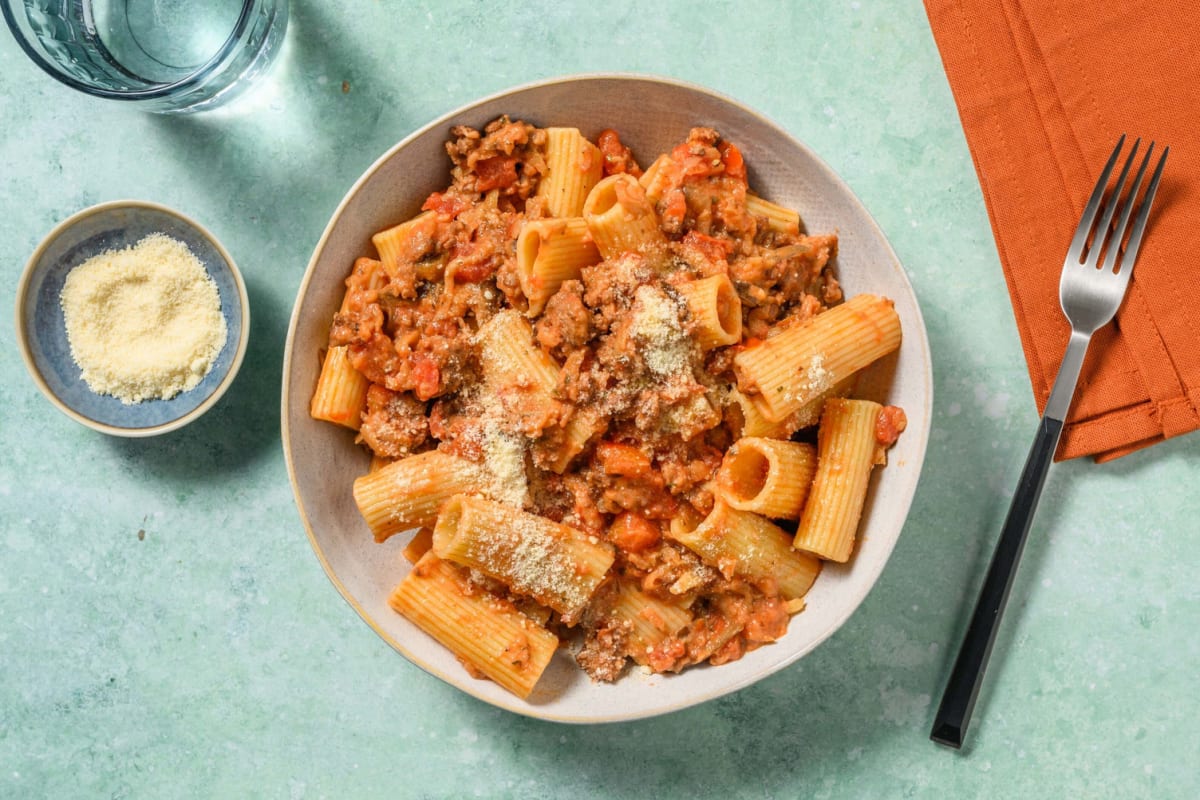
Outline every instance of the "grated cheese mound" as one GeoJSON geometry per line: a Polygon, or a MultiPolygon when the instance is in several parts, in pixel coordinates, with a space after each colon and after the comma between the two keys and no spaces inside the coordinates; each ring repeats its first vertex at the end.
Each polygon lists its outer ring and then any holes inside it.
{"type": "Polygon", "coordinates": [[[528,483],[525,471],[526,445],[520,436],[501,431],[493,418],[485,429],[483,443],[485,458],[484,464],[489,474],[487,494],[494,500],[519,509],[524,506],[528,492],[528,483]]]}
{"type": "Polygon", "coordinates": [[[691,346],[690,341],[680,322],[678,308],[664,292],[648,285],[638,287],[635,297],[634,320],[631,332],[643,347],[642,354],[646,364],[652,373],[661,377],[680,372],[688,366],[691,346]]]}
{"type": "Polygon", "coordinates": [[[226,340],[227,328],[215,283],[185,243],[158,232],[125,249],[105,251],[70,270],[60,297],[72,356],[82,372],[82,378],[93,392],[115,396],[127,405],[150,399],[167,399],[195,387],[209,373],[226,340]]]}

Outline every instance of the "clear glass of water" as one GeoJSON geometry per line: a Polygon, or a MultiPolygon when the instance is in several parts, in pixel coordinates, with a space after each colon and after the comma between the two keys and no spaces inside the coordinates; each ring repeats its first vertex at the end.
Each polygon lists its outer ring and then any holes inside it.
{"type": "Polygon", "coordinates": [[[0,9],[20,46],[34,62],[58,81],[91,95],[127,102],[136,108],[157,112],[193,112],[218,105],[234,97],[270,66],[283,40],[288,16],[287,0],[0,0],[0,9]]]}

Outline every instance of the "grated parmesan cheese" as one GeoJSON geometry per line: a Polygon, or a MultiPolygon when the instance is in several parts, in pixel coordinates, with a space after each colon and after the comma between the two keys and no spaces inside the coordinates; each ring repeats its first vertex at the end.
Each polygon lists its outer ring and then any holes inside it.
{"type": "Polygon", "coordinates": [[[494,392],[486,387],[473,387],[473,391],[463,393],[470,405],[477,409],[475,413],[478,422],[463,433],[464,438],[482,454],[482,472],[480,490],[483,496],[520,510],[525,506],[529,491],[525,463],[530,440],[518,432],[510,430],[506,425],[504,406],[494,392]]]}
{"type": "Polygon", "coordinates": [[[652,373],[661,377],[677,373],[689,366],[691,343],[680,322],[678,307],[664,292],[649,285],[642,285],[636,292],[631,333],[643,347],[641,352],[646,365],[652,373]]]}
{"type": "Polygon", "coordinates": [[[563,543],[548,530],[540,517],[516,517],[511,529],[504,534],[486,538],[481,542],[478,555],[483,563],[495,566],[506,561],[512,576],[511,587],[514,591],[537,598],[562,597],[569,608],[578,608],[586,604],[589,596],[582,586],[568,577],[575,574],[574,562],[563,543]]]}
{"type": "Polygon", "coordinates": [[[500,430],[493,415],[486,421],[483,434],[484,467],[489,474],[487,492],[491,499],[518,509],[523,508],[528,492],[528,486],[525,465],[526,444],[521,437],[500,430]]]}
{"type": "Polygon", "coordinates": [[[817,353],[812,356],[810,364],[803,377],[806,389],[813,393],[820,393],[828,390],[832,387],[833,379],[832,372],[825,368],[823,354],[817,353]]]}
{"type": "Polygon", "coordinates": [[[797,372],[797,383],[783,392],[783,398],[788,401],[793,401],[798,398],[811,399],[832,389],[834,382],[832,372],[824,366],[824,355],[820,353],[815,353],[811,356],[808,368],[797,372]]]}
{"type": "Polygon", "coordinates": [[[227,330],[216,285],[186,244],[164,234],[151,234],[130,248],[106,251],[73,268],[66,278],[60,299],[72,356],[81,370],[83,379],[93,392],[115,396],[127,405],[149,399],[167,399],[195,387],[209,373],[226,340],[227,330]]]}

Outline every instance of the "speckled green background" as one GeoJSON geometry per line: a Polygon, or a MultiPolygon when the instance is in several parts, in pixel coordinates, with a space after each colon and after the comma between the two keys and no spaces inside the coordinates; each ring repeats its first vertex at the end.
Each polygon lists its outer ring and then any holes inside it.
{"type": "Polygon", "coordinates": [[[131,196],[175,206],[208,224],[239,261],[249,288],[253,322],[246,364],[227,397],[198,424],[151,441],[110,439],[84,429],[56,411],[35,389],[8,334],[0,360],[0,797],[317,797],[1192,798],[1200,795],[1198,539],[1200,444],[1193,435],[1106,465],[1058,464],[1050,477],[967,749],[957,754],[927,740],[936,702],[1037,418],[978,184],[920,2],[709,3],[522,3],[294,0],[285,59],[260,92],[230,110],[192,118],[157,118],[74,94],[42,74],[0,33],[0,284],[0,330],[12,332],[12,292],[27,254],[58,220],[94,202],[131,196]],[[540,723],[485,706],[413,668],[378,638],[340,599],[313,556],[294,506],[279,442],[280,373],[287,320],[304,267],[326,220],[350,184],[384,149],[425,122],[483,94],[542,77],[593,70],[636,70],[705,84],[764,112],[823,155],[871,209],[909,271],[927,320],[935,364],[936,398],[928,462],[903,536],[875,591],[839,633],[796,666],[738,694],[655,720],[597,728],[540,723]]]}

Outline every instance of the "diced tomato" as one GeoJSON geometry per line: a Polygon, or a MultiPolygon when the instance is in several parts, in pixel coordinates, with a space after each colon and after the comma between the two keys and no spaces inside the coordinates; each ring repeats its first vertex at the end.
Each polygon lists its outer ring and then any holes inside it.
{"type": "Polygon", "coordinates": [[[469,206],[468,200],[457,194],[435,192],[430,195],[422,206],[422,210],[433,210],[440,216],[452,219],[469,206]]]}
{"type": "Polygon", "coordinates": [[[693,230],[686,233],[683,240],[684,245],[693,247],[701,253],[710,261],[717,262],[726,261],[734,249],[734,244],[731,240],[710,236],[693,230]]]}
{"type": "Polygon", "coordinates": [[[703,148],[701,153],[693,152],[692,145],[686,142],[679,145],[672,151],[671,156],[672,162],[680,169],[681,181],[685,183],[692,179],[701,178],[722,173],[725,169],[720,152],[711,148],[703,148]]]}
{"type": "Polygon", "coordinates": [[[602,442],[597,445],[596,454],[602,468],[606,474],[633,477],[649,474],[651,470],[651,463],[650,458],[635,446],[611,442],[602,442]]]}
{"type": "Polygon", "coordinates": [[[630,149],[622,143],[616,131],[611,129],[603,130],[597,139],[597,146],[604,158],[603,169],[603,174],[607,176],[612,174],[627,173],[637,177],[641,175],[642,171],[634,160],[630,149]]]}
{"type": "Polygon", "coordinates": [[[740,345],[736,346],[740,352],[751,349],[761,344],[764,341],[760,338],[752,336],[747,336],[740,345]]]}
{"type": "Polygon", "coordinates": [[[747,178],[744,160],[738,148],[730,142],[722,141],[718,148],[721,154],[725,169],[725,173],[731,177],[739,180],[745,183],[747,178]]]}
{"type": "Polygon", "coordinates": [[[885,406],[880,411],[876,419],[875,432],[876,442],[885,447],[891,447],[897,440],[901,432],[906,428],[907,422],[905,413],[901,408],[894,406],[885,406]]]}
{"type": "Polygon", "coordinates": [[[494,263],[490,259],[481,262],[460,266],[454,271],[454,278],[456,283],[480,283],[493,275],[496,268],[494,263]]]}
{"type": "Polygon", "coordinates": [[[657,525],[641,515],[630,511],[625,511],[618,515],[608,530],[608,538],[618,548],[623,551],[633,553],[643,552],[657,545],[661,538],[661,532],[657,525]]]}
{"type": "Polygon", "coordinates": [[[664,195],[664,208],[662,214],[662,219],[664,223],[672,227],[678,227],[682,226],[687,210],[686,197],[681,189],[671,189],[664,195]]]}
{"type": "Polygon", "coordinates": [[[495,156],[490,158],[478,161],[475,165],[475,170],[477,177],[476,189],[481,192],[485,192],[495,188],[504,188],[514,183],[517,179],[516,166],[519,160],[514,156],[495,156]]]}
{"type": "Polygon", "coordinates": [[[412,356],[411,365],[411,377],[414,385],[413,390],[417,398],[423,401],[428,400],[437,395],[440,384],[440,370],[436,362],[424,353],[417,353],[412,356]]]}

